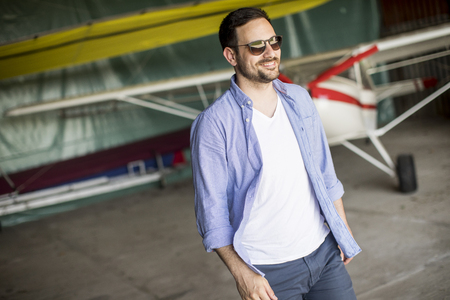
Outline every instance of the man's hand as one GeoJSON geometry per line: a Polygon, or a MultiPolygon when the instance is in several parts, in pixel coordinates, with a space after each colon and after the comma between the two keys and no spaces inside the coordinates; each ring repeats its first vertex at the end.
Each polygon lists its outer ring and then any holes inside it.
{"type": "Polygon", "coordinates": [[[229,245],[215,250],[226,265],[235,279],[237,288],[240,295],[243,300],[275,300],[279,299],[275,295],[267,280],[260,275],[252,271],[233,249],[232,245],[229,245]]]}
{"type": "Polygon", "coordinates": [[[345,256],[343,252],[340,247],[341,246],[338,246],[340,251],[340,254],[341,258],[344,263],[344,265],[346,265],[354,258],[349,258],[345,257],[345,256]]]}
{"type": "Polygon", "coordinates": [[[255,273],[246,266],[246,270],[243,270],[242,275],[238,278],[236,278],[236,283],[238,291],[240,295],[243,300],[276,300],[278,299],[275,295],[267,280],[260,275],[255,273]]]}

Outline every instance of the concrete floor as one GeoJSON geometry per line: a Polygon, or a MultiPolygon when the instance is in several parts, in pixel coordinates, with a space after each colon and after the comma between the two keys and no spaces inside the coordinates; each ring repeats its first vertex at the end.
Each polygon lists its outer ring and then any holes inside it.
{"type": "MultiPolygon", "coordinates": [[[[190,300],[239,299],[233,279],[217,256],[204,251],[196,229],[193,208],[193,188],[190,180],[168,186],[165,190],[149,190],[45,218],[40,220],[4,228],[0,236],[0,299],[81,299],[98,300],[129,299],[190,300]]],[[[392,157],[409,152],[415,155],[419,189],[416,193],[404,195],[396,191],[396,181],[341,146],[331,148],[337,172],[346,189],[344,200],[349,222],[358,241],[363,250],[348,267],[359,300],[394,299],[450,299],[450,120],[437,119],[410,121],[402,124],[381,138],[392,157]]],[[[358,140],[357,144],[372,153],[374,147],[358,140]]]]}

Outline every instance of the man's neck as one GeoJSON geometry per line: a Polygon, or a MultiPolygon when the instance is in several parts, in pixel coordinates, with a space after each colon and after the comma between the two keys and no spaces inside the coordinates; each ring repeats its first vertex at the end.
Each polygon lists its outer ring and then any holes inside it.
{"type": "Polygon", "coordinates": [[[272,117],[276,109],[278,98],[277,94],[273,86],[273,82],[265,83],[261,83],[250,81],[237,75],[236,83],[239,87],[253,102],[253,108],[256,109],[264,114],[269,117],[272,117]]]}

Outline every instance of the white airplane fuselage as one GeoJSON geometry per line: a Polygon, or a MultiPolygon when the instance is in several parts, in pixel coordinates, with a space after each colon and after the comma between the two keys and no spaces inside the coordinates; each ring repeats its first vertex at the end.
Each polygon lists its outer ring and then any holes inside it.
{"type": "Polygon", "coordinates": [[[311,89],[311,95],[322,120],[325,131],[328,139],[331,144],[335,144],[343,140],[367,136],[367,132],[376,129],[377,123],[376,94],[371,90],[361,88],[353,81],[349,79],[337,76],[334,76],[328,80],[320,83],[311,89]]]}

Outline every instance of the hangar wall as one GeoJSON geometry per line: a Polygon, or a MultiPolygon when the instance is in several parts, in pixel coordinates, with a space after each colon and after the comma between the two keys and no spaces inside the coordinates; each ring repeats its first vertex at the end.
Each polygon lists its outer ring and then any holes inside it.
{"type": "MultiPolygon", "coordinates": [[[[217,36],[213,35],[194,40],[59,70],[17,77],[0,81],[0,167],[8,174],[49,163],[76,157],[184,128],[190,125],[190,120],[126,104],[116,106],[112,103],[107,103],[103,106],[86,107],[68,111],[50,112],[12,118],[2,115],[6,110],[20,105],[91,94],[176,77],[203,73],[229,67],[223,58],[217,36]]],[[[277,32],[285,36],[282,58],[290,58],[347,47],[379,38],[379,16],[376,0],[367,1],[351,0],[334,0],[305,12],[273,20],[273,24],[277,32]]],[[[10,42],[39,32],[58,29],[94,20],[140,10],[148,6],[159,7],[187,2],[182,0],[159,0],[145,1],[139,0],[119,1],[79,1],[59,0],[27,2],[0,0],[0,42],[10,42]]]]}
{"type": "MultiPolygon", "coordinates": [[[[379,3],[381,19],[380,26],[380,37],[387,37],[393,35],[400,34],[424,28],[450,22],[450,2],[446,0],[430,0],[426,1],[416,0],[380,0],[379,3]]],[[[389,77],[394,81],[402,80],[411,78],[428,77],[435,77],[441,83],[448,82],[450,75],[450,71],[448,67],[450,64],[450,58],[448,55],[436,59],[418,64],[412,65],[404,69],[398,69],[389,71],[389,77]]],[[[446,93],[422,109],[411,117],[416,118],[440,116],[450,118],[450,93],[446,93]]],[[[427,90],[420,92],[396,98],[393,104],[397,115],[401,114],[426,97],[431,92],[427,90]]],[[[438,85],[435,90],[440,86],[442,85],[438,85]]]]}

